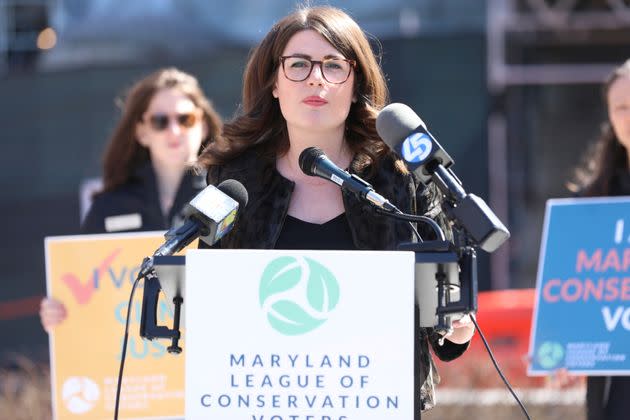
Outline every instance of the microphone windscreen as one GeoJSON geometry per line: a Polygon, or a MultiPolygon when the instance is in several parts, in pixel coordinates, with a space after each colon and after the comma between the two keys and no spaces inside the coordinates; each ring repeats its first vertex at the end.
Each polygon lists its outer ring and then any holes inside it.
{"type": "Polygon", "coordinates": [[[392,103],[381,110],[376,120],[376,130],[379,135],[390,147],[394,148],[412,132],[420,126],[426,129],[425,125],[419,116],[407,105],[400,103],[392,103]]]}
{"type": "Polygon", "coordinates": [[[312,176],[317,176],[313,170],[315,161],[321,156],[325,154],[320,148],[314,147],[309,147],[302,151],[299,157],[299,165],[302,171],[307,175],[312,176]]]}
{"type": "Polygon", "coordinates": [[[238,203],[241,210],[247,205],[248,199],[248,193],[245,187],[239,182],[233,179],[229,179],[220,183],[217,187],[222,192],[230,197],[238,203]]]}

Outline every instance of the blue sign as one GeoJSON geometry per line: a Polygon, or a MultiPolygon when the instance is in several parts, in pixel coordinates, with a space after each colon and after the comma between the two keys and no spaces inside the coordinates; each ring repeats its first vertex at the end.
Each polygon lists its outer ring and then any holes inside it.
{"type": "Polygon", "coordinates": [[[555,199],[547,202],[538,270],[535,308],[531,334],[529,375],[547,374],[559,368],[566,368],[569,372],[591,375],[626,375],[630,373],[630,197],[609,197],[603,198],[555,199]]]}

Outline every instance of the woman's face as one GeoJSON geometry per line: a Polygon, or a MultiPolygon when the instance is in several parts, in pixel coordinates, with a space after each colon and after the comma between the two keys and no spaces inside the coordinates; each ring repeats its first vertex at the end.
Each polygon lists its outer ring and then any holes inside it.
{"type": "Polygon", "coordinates": [[[625,76],[619,78],[613,82],[608,91],[608,111],[612,127],[621,144],[630,152],[630,76],[625,76]]]}
{"type": "Polygon", "coordinates": [[[150,153],[153,166],[180,167],[195,160],[202,142],[207,134],[207,127],[203,119],[203,111],[196,106],[192,100],[175,88],[159,90],[152,98],[146,111],[136,129],[137,138],[140,144],[148,148],[150,153]]]}
{"type": "Polygon", "coordinates": [[[281,111],[287,123],[288,130],[295,129],[314,131],[344,128],[346,119],[353,101],[353,91],[355,78],[354,71],[343,55],[314,30],[304,30],[292,36],[281,55],[292,57],[284,60],[284,70],[281,62],[278,70],[276,83],[273,90],[273,96],[279,100],[281,111]],[[321,65],[314,63],[308,77],[302,81],[294,81],[307,73],[310,65],[309,59],[319,61],[328,60],[321,65]],[[343,80],[347,76],[349,77],[342,83],[330,83],[343,80]]]}

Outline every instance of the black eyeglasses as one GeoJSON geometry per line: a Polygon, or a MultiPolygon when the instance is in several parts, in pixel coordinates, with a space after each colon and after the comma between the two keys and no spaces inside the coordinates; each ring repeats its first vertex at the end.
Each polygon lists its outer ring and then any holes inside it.
{"type": "Polygon", "coordinates": [[[197,122],[199,118],[198,114],[193,112],[188,113],[183,113],[179,114],[171,115],[160,113],[153,114],[148,117],[148,121],[151,127],[156,131],[162,131],[167,129],[170,125],[171,117],[181,128],[190,128],[194,126],[197,122]]]}
{"type": "Polygon", "coordinates": [[[326,81],[333,84],[342,84],[348,79],[352,70],[356,65],[356,61],[342,58],[330,58],[319,61],[317,60],[312,60],[299,56],[281,56],[280,59],[285,77],[291,81],[300,82],[306,80],[310,75],[313,69],[316,64],[320,66],[321,74],[326,81]]]}

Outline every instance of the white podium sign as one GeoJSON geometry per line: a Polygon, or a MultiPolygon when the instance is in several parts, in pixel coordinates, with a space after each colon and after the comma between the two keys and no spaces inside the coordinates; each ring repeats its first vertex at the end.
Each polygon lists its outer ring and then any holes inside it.
{"type": "Polygon", "coordinates": [[[260,420],[407,420],[413,418],[414,254],[409,252],[212,250],[191,250],[186,255],[186,287],[183,307],[186,313],[186,335],[184,347],[186,366],[185,408],[187,420],[209,419],[260,420]]]}

